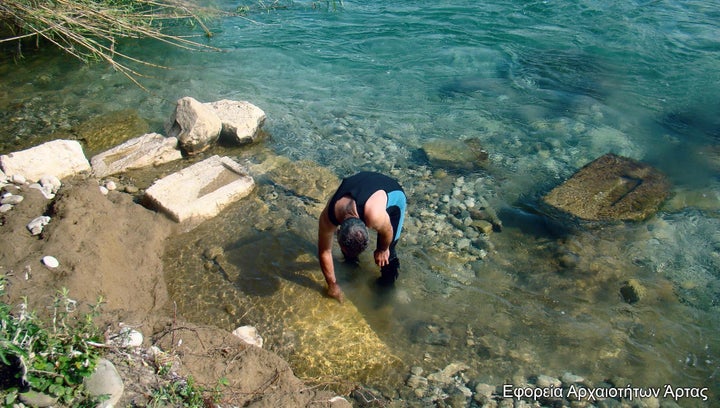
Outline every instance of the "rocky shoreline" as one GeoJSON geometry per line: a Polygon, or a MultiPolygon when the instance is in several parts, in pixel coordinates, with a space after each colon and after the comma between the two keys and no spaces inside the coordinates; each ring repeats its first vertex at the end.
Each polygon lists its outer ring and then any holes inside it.
{"type": "MultiPolygon", "coordinates": [[[[0,254],[0,266],[11,275],[10,300],[14,302],[29,293],[43,299],[63,285],[82,302],[91,303],[99,292],[106,296],[109,310],[104,318],[110,334],[120,329],[120,322],[136,327],[144,334],[142,343],[121,348],[130,350],[117,355],[151,356],[150,345],[178,357],[178,375],[190,375],[211,386],[218,381],[218,372],[230,376],[235,383],[228,387],[227,406],[349,406],[349,402],[332,391],[321,391],[304,384],[293,375],[289,365],[270,353],[249,345],[231,334],[212,327],[201,327],[185,322],[175,314],[164,283],[158,253],[162,252],[165,240],[186,227],[172,222],[162,214],[163,204],[150,209],[138,204],[136,195],[141,189],[111,176],[137,167],[137,162],[125,161],[126,165],[99,178],[89,172],[90,166],[64,177],[26,176],[19,173],[0,174],[0,183],[4,193],[1,211],[3,235],[9,237],[0,254]],[[261,369],[266,377],[242,378],[244,372],[261,369]],[[177,344],[181,332],[183,341],[177,344]]],[[[594,384],[569,372],[558,378],[541,375],[509,379],[508,384],[488,384],[466,375],[466,364],[454,363],[437,372],[425,373],[421,367],[412,367],[402,389],[389,392],[360,387],[348,392],[355,406],[481,406],[485,407],[528,406],[656,406],[671,407],[677,390],[630,389],[622,379],[594,384]]],[[[489,204],[479,203],[469,197],[455,204],[459,226],[470,227],[484,237],[493,230],[502,230],[502,224],[489,204]]],[[[168,141],[153,135],[144,143],[133,142],[90,161],[107,165],[110,157],[117,159],[167,157],[167,150],[159,149],[151,140],[168,141]],[[134,146],[154,146],[139,155],[134,146]]],[[[221,135],[216,125],[204,148],[194,132],[190,148],[179,148],[202,162],[203,155],[221,135]]],[[[216,191],[236,180],[238,171],[233,171],[226,177],[213,176],[210,184],[216,191]]],[[[474,250],[471,255],[480,258],[487,256],[487,251],[461,239],[457,241],[457,250],[474,250]]],[[[457,199],[453,197],[441,197],[442,205],[450,205],[457,199]]],[[[703,398],[702,389],[686,391],[698,394],[693,398],[703,398]]],[[[149,160],[146,165],[158,166],[165,161],[149,160]]],[[[127,396],[120,398],[118,405],[131,402],[127,396]]],[[[174,152],[170,161],[184,160],[174,152]]],[[[492,247],[487,238],[482,238],[491,252],[492,247]]],[[[187,101],[183,105],[194,106],[194,102],[187,101]]],[[[77,162],[73,158],[62,164],[77,162]]]]}

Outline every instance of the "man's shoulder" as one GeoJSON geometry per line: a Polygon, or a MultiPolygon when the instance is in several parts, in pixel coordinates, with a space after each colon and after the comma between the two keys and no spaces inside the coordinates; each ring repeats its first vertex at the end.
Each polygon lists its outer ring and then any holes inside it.
{"type": "Polygon", "coordinates": [[[388,198],[387,193],[383,190],[376,190],[368,199],[365,204],[364,209],[365,216],[381,214],[385,211],[388,198]]]}

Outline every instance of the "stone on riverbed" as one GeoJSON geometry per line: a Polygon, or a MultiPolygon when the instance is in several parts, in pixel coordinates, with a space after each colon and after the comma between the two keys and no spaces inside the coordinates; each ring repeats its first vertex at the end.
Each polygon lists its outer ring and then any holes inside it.
{"type": "Polygon", "coordinates": [[[104,177],[129,170],[164,164],[182,158],[182,154],[178,147],[178,140],[174,137],[165,137],[157,133],[149,133],[142,136],[131,139],[124,143],[92,157],[91,162],[93,172],[96,177],[104,177]]]}
{"type": "Polygon", "coordinates": [[[222,123],[220,119],[211,108],[191,97],[183,97],[177,101],[176,108],[166,128],[168,137],[177,137],[181,148],[186,151],[189,155],[194,155],[206,150],[219,139],[222,128],[222,123]]]}
{"type": "Polygon", "coordinates": [[[239,164],[227,157],[222,157],[215,155],[173,174],[156,181],[151,187],[146,190],[145,197],[150,205],[164,212],[172,219],[178,222],[192,221],[197,222],[213,217],[230,204],[248,195],[254,188],[254,181],[239,164]]]}
{"type": "Polygon", "coordinates": [[[422,148],[430,163],[434,166],[453,169],[465,170],[469,170],[486,167],[489,156],[487,152],[481,145],[478,139],[460,140],[433,139],[425,143],[422,148]]]}
{"type": "Polygon", "coordinates": [[[34,182],[40,180],[43,176],[51,175],[60,179],[86,171],[91,169],[90,164],[84,154],[82,147],[78,141],[72,140],[54,140],[28,149],[0,156],[0,166],[6,175],[10,176],[17,175],[22,175],[28,180],[34,182]]]}
{"type": "Polygon", "coordinates": [[[145,119],[141,118],[139,112],[135,109],[124,109],[124,110],[109,112],[95,116],[77,126],[73,139],[82,140],[85,150],[88,154],[93,155],[122,143],[133,137],[150,132],[150,125],[145,119]]]}
{"type": "Polygon", "coordinates": [[[246,101],[222,100],[204,104],[209,107],[215,112],[222,122],[222,126],[221,137],[235,144],[242,145],[254,142],[258,137],[260,128],[263,124],[266,118],[265,112],[256,106],[246,101]]]}
{"type": "Polygon", "coordinates": [[[647,165],[634,160],[613,154],[606,154],[583,167],[569,179],[555,188],[541,199],[550,214],[570,215],[586,221],[610,221],[614,220],[635,221],[642,220],[654,214],[668,195],[670,185],[665,176],[657,170],[647,165]]]}
{"type": "MultiPolygon", "coordinates": [[[[379,337],[355,305],[349,299],[339,305],[334,299],[324,298],[320,300],[317,288],[324,284],[318,277],[317,271],[309,266],[296,273],[303,283],[281,280],[278,293],[275,297],[278,302],[287,303],[289,312],[284,317],[284,325],[292,328],[297,341],[294,345],[294,352],[287,358],[293,367],[305,377],[326,379],[339,378],[349,381],[365,382],[374,376],[382,376],[399,366],[399,361],[392,353],[390,349],[379,337]],[[325,345],[319,348],[318,344],[325,345]]],[[[311,265],[311,263],[301,260],[294,265],[311,265]]]]}

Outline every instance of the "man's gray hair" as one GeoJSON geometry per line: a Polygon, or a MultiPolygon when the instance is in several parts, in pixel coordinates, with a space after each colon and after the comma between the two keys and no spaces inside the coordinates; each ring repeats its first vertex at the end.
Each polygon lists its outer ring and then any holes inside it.
{"type": "Polygon", "coordinates": [[[368,245],[369,239],[367,227],[363,221],[354,217],[345,219],[341,224],[337,236],[338,242],[341,246],[346,257],[352,258],[356,258],[359,254],[365,250],[368,245]]]}

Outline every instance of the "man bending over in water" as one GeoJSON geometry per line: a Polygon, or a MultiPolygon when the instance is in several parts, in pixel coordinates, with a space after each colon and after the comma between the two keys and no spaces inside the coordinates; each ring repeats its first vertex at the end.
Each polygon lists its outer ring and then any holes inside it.
{"type": "Polygon", "coordinates": [[[333,234],[337,232],[338,243],[346,261],[355,262],[360,254],[367,247],[369,240],[367,226],[377,231],[377,244],[374,253],[374,261],[380,268],[381,275],[376,282],[381,286],[392,286],[398,276],[399,261],[395,249],[402,230],[406,206],[406,197],[403,190],[397,181],[380,173],[370,172],[362,172],[344,179],[320,215],[318,237],[318,255],[322,272],[328,285],[327,294],[342,302],[343,294],[336,280],[332,255],[333,234]]]}

